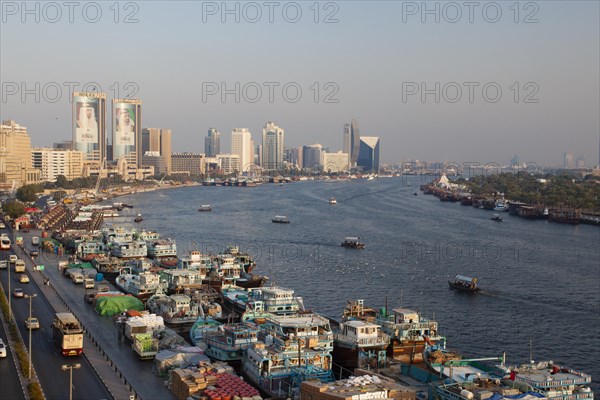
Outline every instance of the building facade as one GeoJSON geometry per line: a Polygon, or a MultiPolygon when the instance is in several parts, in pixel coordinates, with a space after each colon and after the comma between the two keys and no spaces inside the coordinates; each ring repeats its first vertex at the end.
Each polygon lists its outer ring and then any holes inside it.
{"type": "Polygon", "coordinates": [[[203,169],[204,161],[204,154],[192,153],[185,152],[183,153],[172,153],[171,157],[172,169],[172,173],[178,173],[176,174],[186,173],[190,175],[200,175],[204,173],[203,169]]]}
{"type": "Polygon", "coordinates": [[[249,171],[252,167],[254,163],[253,140],[252,142],[251,132],[246,128],[234,128],[231,135],[231,154],[237,154],[239,157],[239,166],[238,171],[240,174],[249,171]]]}
{"type": "Polygon", "coordinates": [[[215,157],[216,155],[221,153],[220,139],[221,133],[215,128],[209,128],[207,137],[205,139],[205,151],[206,157],[215,157]]]}
{"type": "Polygon", "coordinates": [[[284,137],[284,130],[271,121],[268,121],[263,128],[262,143],[262,149],[261,166],[266,170],[276,170],[284,168],[283,167],[284,137]]]}
{"type": "Polygon", "coordinates": [[[380,137],[369,137],[365,136],[360,139],[360,149],[358,158],[357,162],[357,166],[361,168],[364,172],[368,172],[379,173],[379,161],[380,141],[380,137]]]}
{"type": "Polygon", "coordinates": [[[350,135],[349,149],[350,167],[356,167],[359,156],[361,143],[360,145],[360,133],[357,122],[354,118],[350,125],[350,135]]]}
{"type": "Polygon", "coordinates": [[[307,146],[303,146],[302,151],[303,158],[302,162],[303,168],[307,169],[316,170],[321,170],[323,163],[322,155],[323,153],[321,144],[314,144],[307,146]]]}
{"type": "Polygon", "coordinates": [[[142,167],[142,155],[144,154],[142,150],[142,130],[141,125],[142,121],[141,102],[139,99],[112,99],[112,161],[118,161],[125,159],[128,164],[138,167],[142,167]]]}
{"type": "MultiPolygon", "coordinates": [[[[172,153],[171,140],[172,135],[170,129],[150,128],[142,128],[142,137],[141,141],[142,145],[142,151],[145,157],[147,152],[156,153],[164,160],[164,165],[159,168],[161,172],[156,173],[165,173],[170,175],[172,171],[172,159],[171,157],[172,153]]],[[[148,159],[149,162],[154,162],[157,160],[152,159],[148,159]]],[[[142,165],[147,165],[143,160],[142,165]]]]}
{"type": "Polygon", "coordinates": [[[26,127],[22,126],[11,120],[5,120],[0,126],[0,187],[4,189],[15,187],[19,187],[25,184],[39,182],[40,172],[32,167],[31,152],[31,142],[26,127]]]}
{"type": "Polygon", "coordinates": [[[67,180],[71,180],[82,177],[83,169],[83,156],[80,151],[56,149],[44,148],[35,148],[31,150],[32,167],[40,170],[40,181],[56,182],[56,178],[62,174],[67,180]]]}
{"type": "Polygon", "coordinates": [[[87,164],[99,166],[107,156],[106,147],[107,147],[106,124],[106,97],[105,93],[86,92],[75,92],[73,95],[72,107],[73,133],[73,149],[82,152],[85,164],[87,164]]]}
{"type": "Polygon", "coordinates": [[[323,170],[328,173],[339,173],[349,171],[349,157],[347,153],[340,151],[335,153],[323,152],[323,170]]]}
{"type": "Polygon", "coordinates": [[[219,166],[223,174],[227,175],[234,174],[239,174],[241,167],[240,162],[240,158],[238,154],[219,154],[215,157],[219,160],[219,166]]]}

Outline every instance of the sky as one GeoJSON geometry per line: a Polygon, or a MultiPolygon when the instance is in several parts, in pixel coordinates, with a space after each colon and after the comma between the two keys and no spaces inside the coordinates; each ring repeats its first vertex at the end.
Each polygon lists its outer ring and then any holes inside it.
{"type": "Polygon", "coordinates": [[[395,164],[410,159],[453,162],[508,163],[516,154],[521,162],[560,167],[565,151],[584,158],[587,166],[597,165],[600,152],[600,1],[474,1],[440,2],[384,1],[212,2],[190,1],[74,2],[71,7],[62,2],[1,1],[0,80],[2,84],[0,118],[14,120],[27,127],[34,146],[47,146],[72,137],[71,88],[105,91],[109,108],[112,98],[139,98],[142,102],[142,126],[172,129],[174,151],[204,152],[204,139],[210,126],[218,128],[222,135],[222,151],[229,151],[231,131],[234,127],[249,127],[256,145],[261,142],[262,126],[272,120],[285,130],[285,145],[289,147],[319,143],[334,151],[341,150],[343,125],[356,118],[362,135],[381,137],[381,161],[395,164]]]}

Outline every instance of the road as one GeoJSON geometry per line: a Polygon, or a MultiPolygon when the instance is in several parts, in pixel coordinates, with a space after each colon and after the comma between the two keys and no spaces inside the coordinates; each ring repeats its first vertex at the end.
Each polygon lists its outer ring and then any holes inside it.
{"type": "MultiPolygon", "coordinates": [[[[0,358],[0,375],[2,378],[2,399],[23,400],[25,399],[21,386],[18,383],[18,375],[16,369],[16,365],[13,356],[12,350],[9,346],[6,332],[2,323],[0,326],[0,336],[6,345],[7,353],[7,358],[0,358]]],[[[0,274],[7,273],[3,270],[0,270],[0,274]]]]}
{"type": "MultiPolygon", "coordinates": [[[[44,295],[42,291],[32,279],[30,283],[22,284],[18,282],[17,275],[11,269],[11,289],[21,286],[26,294],[38,294],[32,301],[32,314],[40,320],[40,329],[32,331],[33,363],[47,400],[63,400],[69,396],[69,373],[61,370],[62,364],[80,363],[82,368],[73,370],[73,399],[87,400],[94,399],[111,399],[111,395],[85,357],[65,357],[61,355],[52,340],[52,331],[51,327],[55,311],[66,311],[66,309],[54,310],[44,295]]],[[[24,326],[24,321],[29,314],[29,300],[24,298],[12,298],[12,306],[17,324],[26,345],[28,347],[29,332],[24,326]]],[[[0,273],[0,281],[8,295],[8,271],[3,269],[0,273]]],[[[12,252],[3,251],[0,256],[3,259],[7,259],[12,252]]],[[[30,274],[31,261],[25,257],[28,268],[27,274],[30,274]]],[[[16,380],[14,385],[10,384],[11,390],[19,385],[16,380]]],[[[4,373],[2,379],[4,388],[4,373]]]]}

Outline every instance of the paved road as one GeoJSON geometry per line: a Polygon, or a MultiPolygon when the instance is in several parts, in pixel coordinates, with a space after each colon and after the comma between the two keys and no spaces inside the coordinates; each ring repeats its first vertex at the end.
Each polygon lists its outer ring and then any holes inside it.
{"type": "MultiPolygon", "coordinates": [[[[0,323],[0,336],[6,345],[7,353],[7,358],[0,358],[0,385],[2,388],[2,399],[19,400],[24,400],[25,398],[21,387],[16,369],[15,361],[13,357],[12,350],[9,346],[6,332],[2,323],[0,323]]],[[[0,270],[0,274],[7,274],[6,270],[0,270]]]]}
{"type": "MultiPolygon", "coordinates": [[[[32,301],[32,314],[40,320],[41,330],[32,331],[33,363],[46,396],[46,400],[63,400],[69,396],[69,373],[61,370],[61,364],[77,363],[81,364],[81,368],[73,371],[73,398],[82,400],[99,399],[108,399],[113,398],[85,357],[62,357],[52,340],[51,324],[56,311],[66,311],[66,309],[55,310],[46,299],[41,289],[33,281],[23,284],[19,283],[15,273],[11,270],[11,288],[22,287],[26,294],[38,294],[32,301]]],[[[12,306],[16,321],[24,341],[28,347],[29,333],[23,322],[29,313],[29,303],[27,299],[13,297],[12,306]]],[[[4,270],[0,276],[0,280],[6,292],[8,292],[8,272],[4,270]]],[[[3,252],[1,256],[8,258],[8,252],[3,252]]]]}

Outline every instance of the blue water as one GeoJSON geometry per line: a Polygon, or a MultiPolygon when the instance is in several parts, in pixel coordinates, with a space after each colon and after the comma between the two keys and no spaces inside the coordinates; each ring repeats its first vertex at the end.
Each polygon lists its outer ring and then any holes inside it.
{"type": "Polygon", "coordinates": [[[166,236],[176,239],[180,256],[192,247],[214,252],[231,243],[254,255],[257,262],[257,273],[268,275],[276,284],[295,289],[304,299],[307,307],[329,316],[339,317],[347,301],[361,298],[372,307],[383,307],[387,299],[389,308],[401,306],[416,309],[438,321],[449,346],[469,356],[499,356],[504,350],[511,365],[529,360],[531,339],[534,360],[551,360],[591,373],[596,382],[600,377],[600,231],[598,227],[582,225],[574,226],[521,219],[505,214],[502,224],[491,221],[492,212],[440,201],[419,191],[420,177],[410,177],[331,183],[307,181],[281,185],[267,184],[256,187],[191,187],[145,193],[118,199],[136,206],[114,222],[130,223],[138,212],[144,215],[143,228],[157,230],[166,236]],[[449,290],[447,280],[458,274],[478,276],[483,293],[471,296],[449,290]],[[359,236],[366,244],[366,250],[344,249],[340,245],[345,236],[359,236]],[[273,224],[270,219],[276,215],[288,215],[291,224],[273,224]],[[213,212],[197,212],[201,204],[212,204],[213,212]],[[337,197],[338,205],[328,205],[329,197],[337,197]]]}

